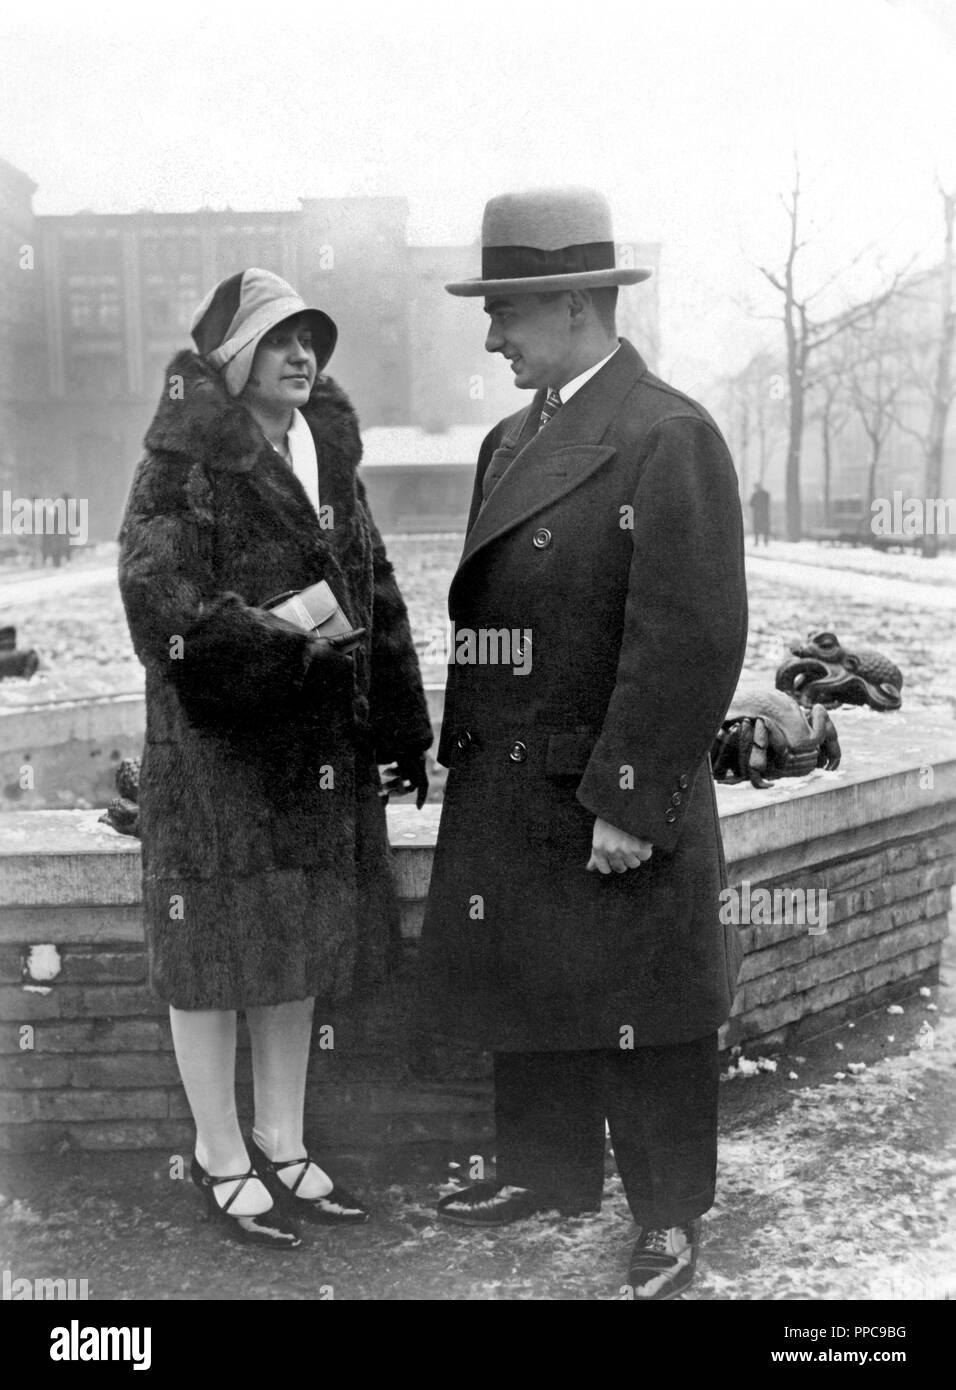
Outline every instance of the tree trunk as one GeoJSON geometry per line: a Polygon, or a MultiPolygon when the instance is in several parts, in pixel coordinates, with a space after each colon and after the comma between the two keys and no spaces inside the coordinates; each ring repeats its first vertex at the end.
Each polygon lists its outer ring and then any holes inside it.
{"type": "MultiPolygon", "coordinates": [[[[956,217],[956,194],[943,194],[945,228],[944,256],[941,268],[941,310],[942,328],[927,446],[924,492],[927,501],[941,497],[945,438],[952,393],[952,361],[956,323],[953,300],[954,242],[954,221],[956,217]]],[[[938,554],[938,537],[924,532],[921,549],[924,558],[935,558],[938,554]]]]}
{"type": "Polygon", "coordinates": [[[802,507],[800,482],[802,439],[804,419],[804,399],[802,375],[795,363],[789,374],[790,384],[789,441],[786,468],[786,493],[785,500],[787,541],[796,542],[802,539],[802,507]]]}
{"type": "Polygon", "coordinates": [[[831,524],[831,484],[832,462],[832,448],[829,407],[825,407],[821,417],[823,454],[824,472],[823,480],[824,494],[824,527],[829,528],[831,524]]]}
{"type": "Polygon", "coordinates": [[[882,439],[871,437],[871,448],[870,463],[868,474],[866,503],[864,510],[864,518],[870,525],[873,515],[872,505],[876,494],[876,479],[882,448],[882,439]]]}

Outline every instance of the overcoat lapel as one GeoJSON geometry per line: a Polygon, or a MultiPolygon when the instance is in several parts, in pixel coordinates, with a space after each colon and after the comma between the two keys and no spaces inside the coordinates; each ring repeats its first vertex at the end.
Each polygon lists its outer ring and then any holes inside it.
{"type": "Polygon", "coordinates": [[[627,394],[646,371],[646,364],[629,342],[622,340],[620,349],[610,362],[560,409],[543,431],[536,428],[543,394],[536,395],[525,416],[495,450],[487,468],[500,478],[468,533],[455,579],[485,546],[578,487],[616,453],[613,446],[602,443],[627,394]]]}
{"type": "Polygon", "coordinates": [[[538,424],[546,395],[543,390],[535,393],[531,404],[504,437],[500,446],[494,451],[483,480],[483,485],[486,495],[493,490],[514,459],[534,437],[538,430],[538,424]]]}

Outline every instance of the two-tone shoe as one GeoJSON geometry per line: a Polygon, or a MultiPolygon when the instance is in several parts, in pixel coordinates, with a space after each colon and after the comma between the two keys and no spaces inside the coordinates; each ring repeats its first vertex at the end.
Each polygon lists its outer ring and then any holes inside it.
{"type": "Polygon", "coordinates": [[[636,1301],[665,1301],[678,1298],[690,1285],[694,1276],[700,1241],[700,1220],[697,1218],[683,1225],[667,1228],[642,1227],[631,1257],[628,1278],[629,1299],[636,1301]]]}
{"type": "Polygon", "coordinates": [[[355,1225],[367,1222],[370,1217],[369,1211],[343,1187],[335,1184],[327,1194],[317,1197],[301,1196],[298,1190],[313,1160],[308,1157],[279,1161],[270,1160],[254,1141],[249,1140],[248,1149],[256,1171],[280,1208],[297,1218],[321,1225],[355,1225]],[[301,1168],[290,1187],[280,1176],[281,1171],[301,1168]]]}

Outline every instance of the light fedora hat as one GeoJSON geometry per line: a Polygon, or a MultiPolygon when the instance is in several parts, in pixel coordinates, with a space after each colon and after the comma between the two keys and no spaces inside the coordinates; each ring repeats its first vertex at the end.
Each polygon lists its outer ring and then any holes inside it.
{"type": "Polygon", "coordinates": [[[485,296],[493,294],[594,288],[636,284],[653,274],[648,268],[617,268],[610,205],[596,190],[579,187],[538,189],[495,196],[485,206],[482,229],[482,277],[445,285],[447,292],[460,296],[485,296]]]}
{"type": "Polygon", "coordinates": [[[254,267],[227,277],[207,294],[194,313],[190,330],[198,351],[223,377],[229,393],[237,397],[246,386],[256,349],[264,336],[286,319],[301,314],[308,314],[313,333],[318,374],[328,364],[337,340],[337,327],[327,314],[304,301],[288,282],[272,272],[254,267]]]}

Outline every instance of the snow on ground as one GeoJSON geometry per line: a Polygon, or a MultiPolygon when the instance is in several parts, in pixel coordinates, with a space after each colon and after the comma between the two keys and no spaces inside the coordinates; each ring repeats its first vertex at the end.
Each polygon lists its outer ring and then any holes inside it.
{"type": "Polygon", "coordinates": [[[19,648],[36,648],[41,658],[41,669],[28,681],[16,679],[0,682],[0,709],[58,700],[137,691],[144,688],[144,673],[132,649],[116,578],[115,546],[99,548],[106,554],[82,553],[72,564],[55,569],[27,569],[7,567],[0,571],[0,626],[12,624],[16,627],[19,648]]]}
{"type": "MultiPolygon", "coordinates": [[[[892,1016],[884,1009],[782,1055],[775,1073],[764,1070],[723,1082],[717,1203],[706,1217],[699,1273],[686,1301],[936,1300],[956,1297],[956,1097],[952,1083],[956,1050],[951,986],[932,999],[913,997],[892,1016]]],[[[533,1301],[612,1301],[621,1299],[634,1231],[617,1175],[609,1176],[601,1214],[573,1220],[545,1214],[497,1231],[468,1230],[441,1224],[434,1211],[451,1171],[462,1173],[468,1150],[444,1155],[372,1154],[363,1176],[354,1158],[325,1158],[334,1175],[366,1198],[374,1214],[369,1225],[345,1231],[306,1228],[303,1247],[291,1258],[225,1245],[216,1230],[200,1222],[200,1200],[187,1181],[171,1181],[169,1153],[3,1155],[0,1166],[0,1262],[17,1277],[87,1278],[92,1299],[313,1299],[331,1285],[335,1300],[533,1301]]]]}
{"type": "MultiPolygon", "coordinates": [[[[848,564],[825,564],[825,558],[795,561],[785,550],[779,555],[770,554],[764,547],[747,551],[748,578],[760,577],[797,586],[808,594],[842,591],[878,605],[914,606],[951,612],[956,611],[956,582],[936,582],[931,578],[925,581],[910,575],[898,575],[889,570],[859,570],[848,564]]],[[[837,551],[836,559],[844,555],[850,560],[855,552],[837,551]]],[[[902,558],[908,561],[912,558],[888,556],[884,559],[902,558]]]]}
{"type": "Polygon", "coordinates": [[[748,558],[756,557],[785,560],[790,563],[834,569],[929,585],[949,586],[956,590],[956,551],[943,552],[932,560],[926,560],[916,553],[881,552],[868,547],[836,546],[808,540],[795,543],[772,540],[768,546],[756,546],[749,535],[747,540],[748,558]]]}
{"type": "MultiPolygon", "coordinates": [[[[813,630],[834,629],[847,645],[874,647],[901,665],[904,676],[904,710],[940,706],[956,711],[956,590],[884,574],[856,573],[851,567],[858,552],[807,544],[803,547],[772,546],[767,554],[748,547],[750,634],[743,679],[773,684],[773,673],[793,642],[813,630]],[[805,550],[814,563],[794,562],[792,552],[805,550]]],[[[20,646],[34,646],[41,654],[42,668],[30,681],[10,680],[0,683],[0,709],[43,701],[142,690],[144,674],[132,651],[115,575],[115,547],[103,546],[94,554],[84,552],[71,566],[55,570],[27,570],[8,566],[0,571],[0,625],[13,621],[18,628],[20,646]]],[[[412,628],[420,649],[445,630],[447,590],[460,554],[461,537],[447,534],[432,536],[392,536],[387,543],[409,608],[412,628]]],[[[950,561],[920,562],[910,556],[873,556],[868,562],[889,567],[899,558],[908,566],[946,564],[950,561]]],[[[424,673],[429,681],[444,681],[444,667],[431,665],[424,673]]]]}
{"type": "Polygon", "coordinates": [[[951,1077],[956,1060],[956,1028],[951,1017],[935,1028],[933,1050],[914,1047],[906,1056],[890,1056],[863,1071],[836,1078],[843,1060],[835,1050],[832,1079],[796,1091],[788,1108],[757,1125],[729,1133],[721,1144],[718,1201],[708,1221],[708,1272],[698,1296],[742,1299],[884,1299],[907,1301],[956,1297],[956,1130],[951,1077]]]}

